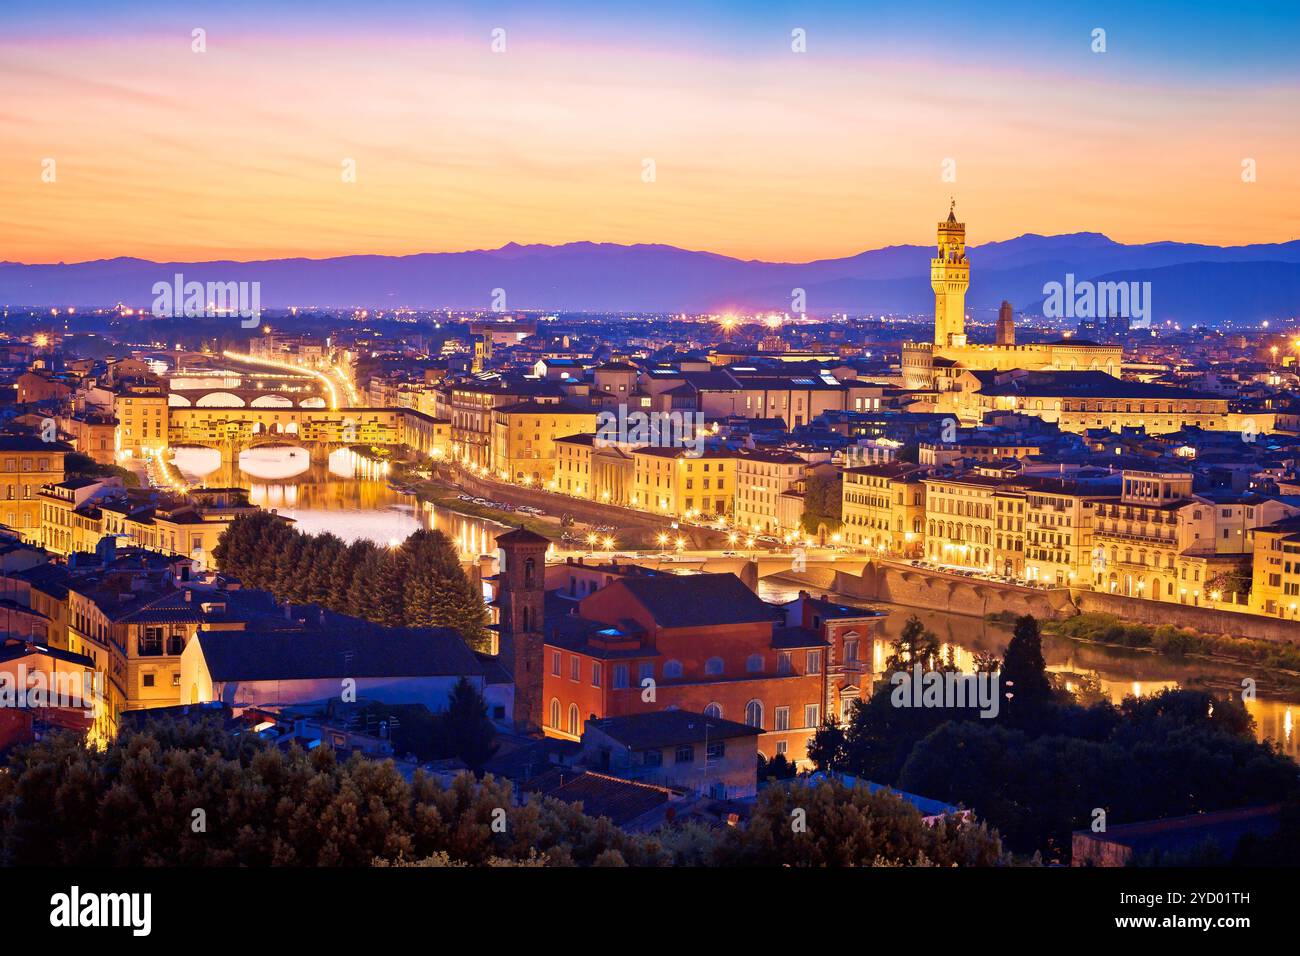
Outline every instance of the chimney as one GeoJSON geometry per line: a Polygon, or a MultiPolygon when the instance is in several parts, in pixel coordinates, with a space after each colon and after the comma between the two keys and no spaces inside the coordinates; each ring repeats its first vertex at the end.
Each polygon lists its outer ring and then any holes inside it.
{"type": "Polygon", "coordinates": [[[193,593],[189,588],[184,591],[184,599],[185,603],[192,603],[193,593]]]}

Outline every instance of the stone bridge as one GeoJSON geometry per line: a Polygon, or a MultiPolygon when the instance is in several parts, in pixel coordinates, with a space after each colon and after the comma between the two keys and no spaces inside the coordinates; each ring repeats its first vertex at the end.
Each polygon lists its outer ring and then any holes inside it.
{"type": "Polygon", "coordinates": [[[837,569],[830,589],[851,597],[981,617],[991,614],[1009,613],[1018,615],[1031,614],[1041,619],[1068,618],[1079,613],[1067,588],[1038,588],[986,580],[933,569],[914,568],[906,562],[883,559],[867,560],[858,575],[837,569]]]}
{"type": "Polygon", "coordinates": [[[204,408],[304,408],[327,409],[327,400],[317,392],[305,392],[247,388],[210,388],[178,389],[172,388],[168,396],[169,406],[173,408],[197,407],[204,408]]]}
{"type": "Polygon", "coordinates": [[[196,445],[219,450],[227,461],[236,460],[241,450],[271,443],[288,443],[312,448],[315,456],[326,455],[335,448],[352,445],[403,446],[421,458],[436,457],[446,452],[448,424],[411,409],[393,408],[356,408],[338,409],[251,405],[247,406],[174,406],[169,409],[168,441],[170,445],[196,445]]]}

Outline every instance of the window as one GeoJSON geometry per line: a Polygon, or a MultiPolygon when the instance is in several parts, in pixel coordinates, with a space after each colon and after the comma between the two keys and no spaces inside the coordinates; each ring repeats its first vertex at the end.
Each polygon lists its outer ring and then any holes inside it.
{"type": "Polygon", "coordinates": [[[721,719],[723,715],[722,706],[716,702],[712,702],[705,708],[704,712],[705,716],[717,719],[721,719]]]}
{"type": "Polygon", "coordinates": [[[776,743],[775,752],[778,755],[783,756],[787,754],[788,750],[788,742],[783,740],[776,743]]]}
{"type": "Polygon", "coordinates": [[[846,639],[844,642],[844,658],[846,664],[856,664],[858,660],[858,639],[846,639]]]}
{"type": "Polygon", "coordinates": [[[581,665],[580,658],[572,655],[570,663],[570,679],[574,681],[580,681],[580,671],[581,665]]]}
{"type": "Polygon", "coordinates": [[[661,767],[663,763],[663,754],[661,750],[646,750],[642,756],[642,765],[649,767],[661,767]]]}
{"type": "Polygon", "coordinates": [[[568,713],[568,732],[573,736],[579,736],[579,722],[580,724],[579,710],[576,703],[570,705],[568,713]]]}
{"type": "Polygon", "coordinates": [[[613,689],[624,689],[628,687],[629,681],[629,666],[626,664],[615,664],[613,672],[613,689]]]}
{"type": "Polygon", "coordinates": [[[560,703],[557,698],[553,698],[550,705],[550,726],[557,730],[561,728],[560,715],[560,703]]]}
{"type": "Polygon", "coordinates": [[[675,763],[694,763],[694,746],[686,745],[677,747],[675,753],[675,763]]]}
{"type": "Polygon", "coordinates": [[[761,729],[763,722],[763,705],[760,700],[754,699],[747,703],[745,713],[745,723],[750,726],[761,729]]]}
{"type": "Polygon", "coordinates": [[[142,631],[138,641],[138,656],[160,656],[163,652],[163,628],[159,626],[145,626],[142,631]]]}
{"type": "Polygon", "coordinates": [[[674,660],[668,660],[664,666],[664,676],[666,679],[671,678],[680,678],[683,673],[683,666],[680,661],[674,660]]]}
{"type": "Polygon", "coordinates": [[[715,763],[721,760],[725,757],[725,741],[717,741],[708,743],[706,755],[706,764],[715,763]]]}
{"type": "Polygon", "coordinates": [[[820,725],[819,704],[805,704],[805,727],[814,728],[820,725]]]}
{"type": "Polygon", "coordinates": [[[723,659],[719,657],[710,657],[705,664],[705,675],[721,675],[724,670],[724,666],[723,659]]]}
{"type": "Polygon", "coordinates": [[[642,684],[647,680],[654,680],[654,662],[641,662],[638,666],[638,681],[642,684]]]}
{"type": "Polygon", "coordinates": [[[750,673],[761,673],[763,669],[763,658],[761,654],[756,654],[748,656],[746,664],[746,670],[750,673]]]}
{"type": "Polygon", "coordinates": [[[592,678],[591,682],[593,687],[600,687],[602,680],[602,663],[594,660],[592,663],[592,678]]]}
{"type": "Polygon", "coordinates": [[[822,653],[820,649],[808,651],[807,658],[806,673],[810,675],[821,674],[821,665],[822,653]]]}
{"type": "Polygon", "coordinates": [[[790,715],[790,707],[776,707],[774,714],[774,730],[779,731],[788,731],[790,727],[789,719],[790,715]]]}
{"type": "Polygon", "coordinates": [[[557,677],[561,676],[562,670],[562,654],[558,651],[552,651],[552,675],[557,677]]]}
{"type": "Polygon", "coordinates": [[[146,688],[151,688],[155,686],[155,675],[151,673],[142,674],[142,685],[146,688]]]}

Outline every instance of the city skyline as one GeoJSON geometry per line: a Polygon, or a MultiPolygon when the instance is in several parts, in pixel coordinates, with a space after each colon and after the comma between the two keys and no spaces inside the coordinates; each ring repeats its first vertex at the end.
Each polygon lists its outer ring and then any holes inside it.
{"type": "Polygon", "coordinates": [[[608,14],[578,4],[539,15],[511,4],[473,15],[384,2],[359,13],[337,4],[309,23],[245,6],[181,14],[138,2],[109,17],[87,5],[77,27],[52,29],[38,7],[16,7],[1,15],[0,80],[15,94],[0,114],[0,132],[11,146],[0,159],[0,259],[29,263],[75,262],[126,256],[165,261],[416,254],[570,242],[655,243],[774,262],[802,262],[896,244],[923,244],[936,204],[954,193],[986,242],[1033,234],[1103,233],[1120,242],[1191,241],[1223,245],[1289,241],[1300,235],[1297,132],[1282,122],[1295,91],[1284,35],[1297,16],[1280,5],[1252,8],[1225,26],[1204,7],[1180,8],[1178,20],[1114,7],[1030,17],[1025,7],[981,16],[945,10],[938,30],[922,29],[902,11],[801,13],[719,7],[697,16],[671,4],[659,16],[608,14]],[[1011,59],[998,44],[999,30],[1029,31],[1011,59]]]}

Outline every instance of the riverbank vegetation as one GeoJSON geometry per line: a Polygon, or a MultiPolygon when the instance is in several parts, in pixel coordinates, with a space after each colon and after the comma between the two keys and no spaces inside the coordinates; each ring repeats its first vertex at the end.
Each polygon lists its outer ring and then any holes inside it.
{"type": "Polygon", "coordinates": [[[1257,665],[1272,670],[1280,669],[1300,672],[1300,645],[1206,633],[1170,625],[1154,625],[1125,621],[1113,615],[1098,613],[1084,613],[1070,618],[1043,622],[1043,631],[1058,636],[1116,646],[1149,650],[1172,655],[1204,655],[1257,665]]]}
{"type": "Polygon", "coordinates": [[[404,542],[385,549],[366,539],[347,544],[333,534],[307,535],[267,511],[237,517],[222,535],[213,552],[219,571],[237,578],[247,587],[270,591],[278,600],[319,606],[389,627],[452,627],[474,648],[480,650],[488,646],[487,613],[481,594],[464,570],[453,542],[442,532],[422,529],[411,534],[404,542]]]}

